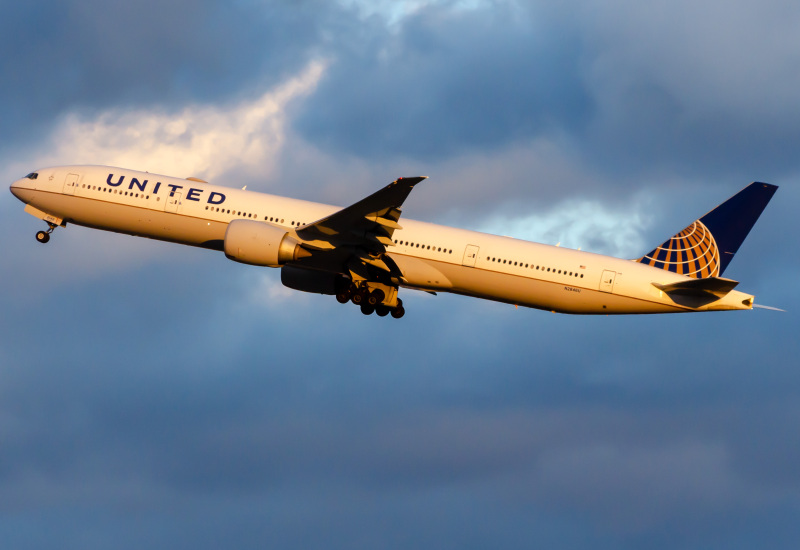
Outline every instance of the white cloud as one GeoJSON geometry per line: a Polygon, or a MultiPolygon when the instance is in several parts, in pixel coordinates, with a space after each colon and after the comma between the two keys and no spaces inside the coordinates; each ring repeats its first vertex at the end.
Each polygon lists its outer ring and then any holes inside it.
{"type": "Polygon", "coordinates": [[[472,10],[491,5],[490,0],[360,0],[339,0],[340,4],[348,8],[355,8],[363,18],[377,16],[384,18],[389,26],[394,25],[428,7],[438,5],[447,6],[454,10],[472,10]]]}
{"type": "Polygon", "coordinates": [[[640,207],[633,208],[627,213],[612,211],[601,203],[589,201],[571,201],[563,204],[552,212],[521,217],[511,218],[494,217],[481,225],[481,230],[485,232],[510,236],[516,238],[551,244],[561,243],[564,247],[579,248],[592,252],[607,254],[619,257],[632,257],[642,253],[645,246],[641,237],[648,223],[642,213],[644,209],[640,207]]]}
{"type": "Polygon", "coordinates": [[[47,142],[38,150],[14,163],[13,174],[24,174],[33,167],[68,164],[99,164],[132,168],[181,177],[194,176],[211,179],[231,170],[269,174],[284,143],[287,120],[286,108],[290,102],[313,91],[325,71],[325,63],[315,60],[297,75],[253,100],[242,101],[231,105],[192,105],[175,112],[148,109],[130,110],[112,109],[92,116],[70,113],[54,128],[47,142]]]}

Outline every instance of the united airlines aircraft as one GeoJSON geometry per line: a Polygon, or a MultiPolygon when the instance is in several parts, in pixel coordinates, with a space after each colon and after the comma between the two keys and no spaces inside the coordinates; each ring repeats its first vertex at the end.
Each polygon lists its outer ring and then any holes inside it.
{"type": "Polygon", "coordinates": [[[48,228],[35,234],[39,243],[47,243],[54,229],[72,224],[221,251],[230,259],[241,263],[280,268],[282,283],[292,289],[335,296],[339,302],[357,304],[365,315],[402,317],[405,311],[398,289],[454,293],[556,312],[579,314],[641,314],[753,309],[754,296],[734,290],[738,282],[721,276],[778,187],[756,182],[638,259],[629,260],[400,218],[403,202],[423,177],[400,178],[364,199],[344,208],[219,186],[194,178],[181,179],[105,166],[61,166],[34,171],[11,185],[11,192],[25,204],[25,211],[47,223],[48,228]]]}

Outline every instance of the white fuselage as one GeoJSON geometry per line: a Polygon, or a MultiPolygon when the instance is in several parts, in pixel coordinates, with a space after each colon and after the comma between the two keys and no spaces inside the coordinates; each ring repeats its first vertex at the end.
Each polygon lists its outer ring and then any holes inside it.
{"type": "MultiPolygon", "coordinates": [[[[405,275],[401,286],[417,289],[449,292],[557,312],[587,314],[653,313],[713,310],[752,309],[753,296],[733,290],[721,299],[700,307],[681,305],[653,285],[686,280],[684,276],[629,260],[411,220],[404,217],[401,221],[402,228],[394,232],[388,254],[405,275]]],[[[24,178],[12,184],[12,192],[26,204],[27,212],[57,225],[67,223],[207,248],[221,250],[227,226],[232,220],[249,219],[283,227],[290,232],[340,210],[334,206],[212,185],[208,183],[102,166],[69,166],[40,170],[35,180],[24,178]]]]}

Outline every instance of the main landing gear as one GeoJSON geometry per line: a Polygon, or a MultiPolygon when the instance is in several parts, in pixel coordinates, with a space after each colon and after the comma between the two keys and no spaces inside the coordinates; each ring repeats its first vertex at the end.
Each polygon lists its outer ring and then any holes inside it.
{"type": "Polygon", "coordinates": [[[396,298],[396,306],[392,307],[384,304],[386,296],[383,290],[379,289],[370,290],[367,285],[357,286],[351,282],[350,285],[337,292],[336,297],[337,301],[343,304],[349,301],[360,307],[361,311],[364,315],[370,315],[374,313],[381,317],[391,314],[392,317],[398,319],[404,316],[405,311],[402,304],[402,300],[396,298]]]}
{"type": "Polygon", "coordinates": [[[52,223],[48,222],[49,229],[46,231],[38,231],[36,234],[36,240],[43,244],[47,243],[50,239],[50,235],[58,226],[52,223]]]}

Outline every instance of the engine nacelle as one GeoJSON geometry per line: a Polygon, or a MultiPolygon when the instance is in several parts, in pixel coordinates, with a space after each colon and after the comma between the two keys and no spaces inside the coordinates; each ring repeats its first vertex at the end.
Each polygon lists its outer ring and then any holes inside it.
{"type": "Polygon", "coordinates": [[[313,270],[292,266],[283,266],[281,269],[281,281],[284,286],[295,290],[312,293],[332,295],[336,294],[342,285],[342,281],[343,277],[339,274],[313,270]]]}
{"type": "Polygon", "coordinates": [[[311,255],[300,247],[298,241],[289,235],[285,229],[257,221],[247,220],[234,220],[227,225],[224,241],[224,251],[227,258],[242,263],[261,266],[278,267],[290,261],[311,255]]]}

